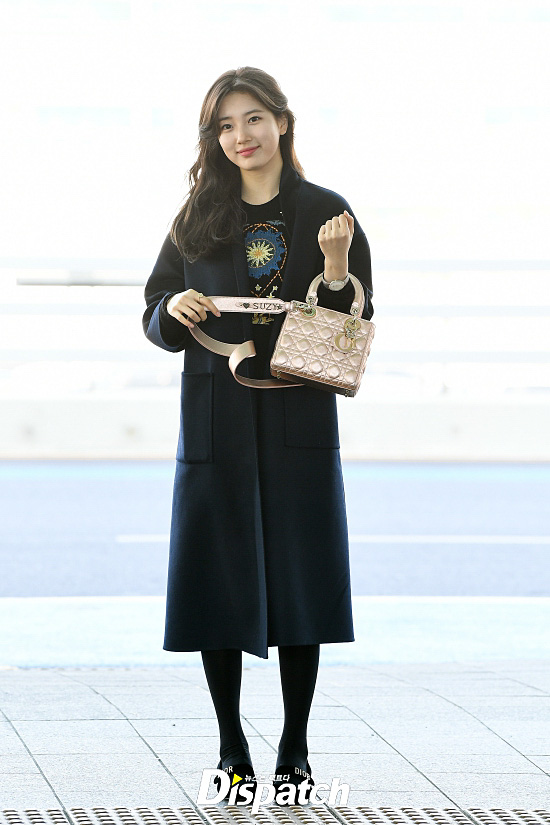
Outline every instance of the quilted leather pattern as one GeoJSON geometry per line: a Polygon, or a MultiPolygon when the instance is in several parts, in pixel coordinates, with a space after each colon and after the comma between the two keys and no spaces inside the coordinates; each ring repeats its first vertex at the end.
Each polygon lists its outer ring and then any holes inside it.
{"type": "Polygon", "coordinates": [[[350,319],[350,315],[323,307],[316,306],[316,316],[306,317],[298,307],[288,312],[281,328],[270,363],[271,375],[282,378],[298,379],[310,384],[330,384],[333,392],[351,396],[357,393],[365,368],[376,326],[372,322],[359,318],[360,327],[356,330],[355,347],[343,352],[337,345],[338,341],[342,347],[346,345],[345,335],[338,337],[345,332],[344,323],[350,319]]]}

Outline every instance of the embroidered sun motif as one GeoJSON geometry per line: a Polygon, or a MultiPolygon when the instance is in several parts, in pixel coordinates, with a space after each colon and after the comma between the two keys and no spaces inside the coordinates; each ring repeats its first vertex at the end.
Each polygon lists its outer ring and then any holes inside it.
{"type": "Polygon", "coordinates": [[[247,259],[250,265],[254,267],[259,267],[263,266],[267,263],[274,257],[275,251],[273,244],[265,240],[260,240],[258,241],[253,241],[247,245],[247,259]]]}

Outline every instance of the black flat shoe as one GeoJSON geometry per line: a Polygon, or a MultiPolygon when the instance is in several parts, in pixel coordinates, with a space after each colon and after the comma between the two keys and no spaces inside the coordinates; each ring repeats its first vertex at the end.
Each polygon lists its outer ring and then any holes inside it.
{"type": "MultiPolygon", "coordinates": [[[[315,783],[311,774],[311,768],[308,761],[306,763],[306,773],[295,766],[287,765],[278,766],[275,771],[275,777],[279,776],[279,779],[275,778],[272,783],[275,788],[276,797],[282,785],[291,783],[297,787],[306,780],[307,784],[304,794],[304,801],[309,803],[312,787],[315,783]]],[[[280,806],[294,803],[278,803],[280,806]]],[[[284,788],[283,793],[288,791],[288,788],[284,788]]],[[[297,801],[298,795],[297,791],[295,798],[297,801]]],[[[301,804],[296,802],[295,804],[301,804]]]]}
{"type": "MultiPolygon", "coordinates": [[[[246,778],[255,776],[252,765],[246,763],[240,763],[223,770],[227,773],[231,782],[230,788],[222,799],[228,799],[232,791],[234,785],[238,786],[247,784],[249,790],[254,794],[257,786],[256,780],[246,778]]],[[[222,779],[217,776],[213,778],[213,782],[218,792],[220,792],[222,779]]],[[[235,802],[244,802],[245,798],[238,789],[237,792],[235,802]]],[[[222,769],[222,760],[220,760],[217,766],[218,769],[222,769]]]]}

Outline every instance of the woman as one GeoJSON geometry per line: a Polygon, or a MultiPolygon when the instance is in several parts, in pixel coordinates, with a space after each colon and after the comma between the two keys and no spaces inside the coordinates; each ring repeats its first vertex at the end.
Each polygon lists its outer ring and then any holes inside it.
{"type": "Polygon", "coordinates": [[[185,351],[181,383],[181,414],[172,505],[164,650],[200,651],[220,730],[220,769],[244,777],[255,774],[239,711],[243,651],[265,659],[269,648],[277,645],[285,718],[274,771],[295,785],[310,776],[306,731],[318,670],[320,643],[354,642],[346,517],[335,394],[304,385],[266,390],[239,384],[229,370],[227,359],[203,347],[189,331],[195,323],[213,338],[234,344],[253,339],[258,354],[239,365],[239,373],[252,378],[270,378],[269,361],[285,314],[220,312],[208,296],[239,295],[304,300],[312,278],[324,271],[324,280],[318,291],[318,305],[348,312],[355,293],[348,271],[361,280],[365,293],[364,319],[373,317],[370,251],[367,239],[346,200],[335,192],[307,181],[294,151],[294,115],[274,78],[257,68],[243,67],[222,74],[207,92],[200,115],[198,159],[189,172],[190,196],[173,222],[145,288],[144,332],[148,339],[169,352],[185,351]]]}

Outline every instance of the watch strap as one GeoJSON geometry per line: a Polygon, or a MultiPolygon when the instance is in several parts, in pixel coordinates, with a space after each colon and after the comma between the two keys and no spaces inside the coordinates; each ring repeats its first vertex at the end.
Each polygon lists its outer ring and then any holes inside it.
{"type": "Polygon", "coordinates": [[[322,281],[323,285],[332,291],[338,291],[344,287],[349,281],[350,277],[349,271],[344,279],[333,279],[333,281],[327,281],[324,276],[324,271],[322,274],[322,281]],[[340,281],[338,282],[342,284],[342,286],[335,289],[335,288],[330,285],[334,282],[334,280],[340,281]]]}

